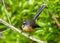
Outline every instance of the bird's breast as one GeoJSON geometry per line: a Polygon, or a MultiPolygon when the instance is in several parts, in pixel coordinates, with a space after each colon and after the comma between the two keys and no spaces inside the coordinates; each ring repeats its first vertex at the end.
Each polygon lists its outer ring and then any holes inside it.
{"type": "Polygon", "coordinates": [[[32,32],[33,30],[34,29],[30,26],[25,26],[22,28],[24,32],[32,32]]]}

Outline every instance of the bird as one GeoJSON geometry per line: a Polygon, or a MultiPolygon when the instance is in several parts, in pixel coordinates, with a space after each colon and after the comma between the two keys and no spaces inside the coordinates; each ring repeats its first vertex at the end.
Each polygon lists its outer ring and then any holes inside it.
{"type": "Polygon", "coordinates": [[[35,28],[39,27],[41,27],[37,25],[36,22],[35,22],[38,17],[46,6],[46,4],[42,4],[41,6],[37,11],[37,12],[33,18],[31,19],[24,20],[22,23],[22,31],[25,32],[30,32],[34,31],[35,28]]]}

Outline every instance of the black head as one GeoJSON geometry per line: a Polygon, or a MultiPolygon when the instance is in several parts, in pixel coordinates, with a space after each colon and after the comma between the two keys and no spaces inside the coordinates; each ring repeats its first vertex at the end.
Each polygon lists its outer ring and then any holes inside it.
{"type": "Polygon", "coordinates": [[[22,24],[23,25],[29,25],[30,23],[30,21],[28,20],[24,20],[22,24]]]}
{"type": "Polygon", "coordinates": [[[24,20],[22,24],[23,27],[27,25],[32,26],[34,26],[35,22],[34,20],[24,20]]]}

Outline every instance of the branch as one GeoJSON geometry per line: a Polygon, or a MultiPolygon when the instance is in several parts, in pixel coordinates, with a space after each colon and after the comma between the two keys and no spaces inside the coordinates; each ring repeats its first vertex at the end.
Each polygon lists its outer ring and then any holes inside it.
{"type": "Polygon", "coordinates": [[[55,22],[58,28],[60,28],[60,24],[52,12],[50,12],[50,14],[52,17],[52,18],[55,22]]]}
{"type": "Polygon", "coordinates": [[[9,27],[11,29],[19,33],[30,39],[39,43],[48,43],[43,41],[42,41],[35,38],[31,36],[30,36],[27,34],[23,32],[21,33],[21,30],[18,29],[4,21],[5,20],[0,19],[0,22],[5,25],[9,27]]]}

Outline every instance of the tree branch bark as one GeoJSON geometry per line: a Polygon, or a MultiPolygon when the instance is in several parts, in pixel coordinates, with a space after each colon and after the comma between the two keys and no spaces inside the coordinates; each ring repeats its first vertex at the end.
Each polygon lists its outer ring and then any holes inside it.
{"type": "Polygon", "coordinates": [[[58,28],[60,28],[60,24],[52,12],[50,12],[50,14],[52,17],[52,18],[55,22],[58,28]]]}

